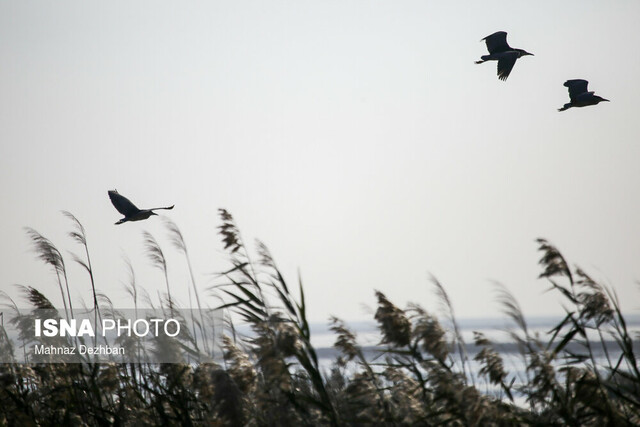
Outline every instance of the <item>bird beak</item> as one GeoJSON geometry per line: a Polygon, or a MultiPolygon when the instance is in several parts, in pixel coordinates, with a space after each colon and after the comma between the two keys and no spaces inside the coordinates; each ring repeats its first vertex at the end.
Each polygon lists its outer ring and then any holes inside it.
{"type": "Polygon", "coordinates": [[[534,56],[536,56],[532,53],[528,53],[527,51],[527,55],[534,56]]]}
{"type": "Polygon", "coordinates": [[[610,102],[610,100],[606,99],[602,99],[602,101],[610,102]]]}

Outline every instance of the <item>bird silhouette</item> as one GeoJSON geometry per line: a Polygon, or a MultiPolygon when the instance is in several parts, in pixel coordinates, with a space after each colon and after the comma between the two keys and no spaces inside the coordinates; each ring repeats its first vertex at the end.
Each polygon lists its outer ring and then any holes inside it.
{"type": "Polygon", "coordinates": [[[158,215],[152,211],[162,209],[170,210],[174,208],[175,205],[167,207],[163,207],[148,209],[140,209],[133,204],[129,199],[119,194],[117,190],[110,190],[108,194],[113,205],[124,217],[114,224],[117,225],[129,221],[138,221],[148,219],[151,215],[158,215]]]}
{"type": "Polygon", "coordinates": [[[567,80],[563,85],[568,88],[570,100],[570,102],[563,105],[563,107],[558,109],[558,111],[564,111],[573,107],[581,107],[593,105],[596,105],[601,102],[610,102],[610,101],[594,94],[594,91],[587,91],[588,84],[588,80],[578,79],[571,80],[567,80]]]}
{"type": "Polygon", "coordinates": [[[481,60],[474,62],[478,65],[487,61],[496,60],[498,61],[497,68],[497,74],[499,79],[505,82],[512,70],[515,64],[517,59],[523,56],[529,55],[533,56],[533,54],[524,50],[510,47],[506,40],[507,33],[503,31],[498,31],[482,39],[482,40],[486,41],[487,48],[490,54],[481,56],[481,60]]]}

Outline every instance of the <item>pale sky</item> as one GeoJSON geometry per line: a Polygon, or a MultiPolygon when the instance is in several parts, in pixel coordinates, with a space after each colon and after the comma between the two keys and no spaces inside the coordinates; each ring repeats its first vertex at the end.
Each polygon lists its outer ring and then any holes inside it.
{"type": "Polygon", "coordinates": [[[186,305],[188,274],[183,257],[171,247],[161,218],[114,226],[121,216],[111,205],[106,191],[116,188],[141,208],[176,204],[174,211],[162,211],[183,230],[201,292],[213,283],[211,276],[228,267],[217,232],[217,208],[227,208],[235,217],[247,242],[259,239],[268,245],[292,286],[301,272],[311,320],[325,321],[331,314],[349,320],[372,318],[363,305],[374,307],[374,289],[380,290],[401,307],[412,301],[434,310],[437,306],[428,278],[432,273],[445,285],[459,317],[498,316],[494,280],[505,284],[529,316],[562,313],[557,294],[545,294],[534,238],[545,237],[560,248],[568,259],[616,290],[627,313],[639,310],[640,250],[640,108],[639,1],[493,2],[365,1],[235,1],[231,2],[117,1],[0,1],[0,195],[3,202],[0,226],[0,288],[16,297],[15,284],[32,285],[61,306],[55,277],[33,254],[23,227],[32,227],[53,241],[66,257],[72,296],[91,301],[89,280],[68,254],[81,250],[67,235],[72,225],[59,211],[71,211],[86,227],[98,287],[120,307],[132,306],[121,285],[128,277],[122,255],[131,258],[139,284],[153,294],[164,289],[163,275],[144,256],[142,231],[152,232],[166,253],[173,292],[186,305]],[[474,64],[487,50],[481,39],[497,30],[507,31],[509,44],[536,54],[519,59],[506,83],[496,79],[496,63],[474,64]],[[590,89],[612,102],[556,112],[569,99],[564,80],[586,78],[590,89]]]}

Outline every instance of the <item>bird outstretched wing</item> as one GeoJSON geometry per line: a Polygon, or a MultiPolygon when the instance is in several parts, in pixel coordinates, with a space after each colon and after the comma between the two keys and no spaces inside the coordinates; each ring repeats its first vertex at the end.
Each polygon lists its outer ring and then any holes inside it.
{"type": "Polygon", "coordinates": [[[139,211],[139,210],[130,200],[123,196],[118,193],[117,190],[112,190],[107,192],[114,207],[123,215],[127,217],[139,211]]]}
{"type": "Polygon", "coordinates": [[[587,92],[588,81],[581,79],[575,79],[571,80],[567,80],[563,85],[568,88],[570,99],[573,101],[578,96],[583,93],[587,92]]]}
{"type": "Polygon", "coordinates": [[[507,79],[511,72],[515,64],[517,59],[517,55],[513,54],[515,55],[510,55],[502,57],[498,62],[497,67],[497,74],[499,79],[503,81],[507,79]]]}
{"type": "Polygon", "coordinates": [[[490,54],[502,52],[507,51],[512,49],[508,44],[506,40],[507,33],[503,31],[499,31],[492,34],[482,39],[486,41],[487,48],[490,54]]]}
{"type": "Polygon", "coordinates": [[[172,206],[164,207],[160,207],[148,209],[149,210],[151,211],[164,209],[165,210],[169,210],[173,209],[175,205],[170,205],[172,206]]]}

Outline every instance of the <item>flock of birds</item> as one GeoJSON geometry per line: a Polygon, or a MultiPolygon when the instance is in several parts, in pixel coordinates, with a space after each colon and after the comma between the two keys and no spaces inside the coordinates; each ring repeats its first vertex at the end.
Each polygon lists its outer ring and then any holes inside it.
{"type": "MultiPolygon", "coordinates": [[[[483,55],[480,60],[474,63],[479,64],[489,61],[497,61],[497,75],[500,80],[505,81],[510,74],[517,60],[522,57],[533,54],[521,49],[510,47],[506,39],[508,34],[503,31],[498,31],[482,39],[486,44],[490,55],[483,55]]],[[[116,225],[131,221],[138,221],[147,219],[153,215],[157,215],[153,210],[168,210],[173,209],[174,205],[166,207],[147,209],[139,209],[127,198],[119,194],[117,190],[110,190],[108,194],[114,206],[124,217],[114,224],[116,225]]],[[[570,101],[557,111],[564,111],[573,107],[581,107],[594,105],[607,100],[587,90],[588,80],[574,79],[565,81],[564,86],[568,88],[570,101]]]]}
{"type": "MultiPolygon", "coordinates": [[[[505,81],[510,74],[518,58],[529,55],[533,56],[533,54],[521,49],[510,47],[506,39],[508,34],[503,31],[498,31],[482,39],[486,42],[489,55],[482,55],[480,60],[474,63],[479,64],[493,60],[498,61],[497,68],[497,74],[499,79],[505,81]]],[[[583,107],[597,104],[604,101],[609,102],[608,100],[596,95],[593,91],[588,91],[588,81],[581,79],[574,79],[565,81],[564,86],[568,88],[570,101],[557,111],[564,111],[573,107],[583,107]]]]}

